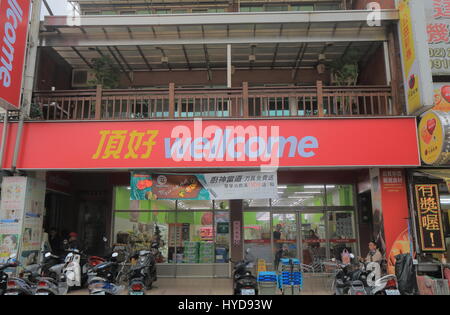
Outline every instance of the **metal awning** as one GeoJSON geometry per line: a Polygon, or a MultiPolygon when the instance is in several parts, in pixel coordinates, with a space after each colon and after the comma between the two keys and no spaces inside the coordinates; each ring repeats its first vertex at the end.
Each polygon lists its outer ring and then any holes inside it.
{"type": "Polygon", "coordinates": [[[127,71],[181,69],[209,69],[226,67],[226,44],[232,44],[233,67],[242,68],[310,68],[316,66],[320,54],[325,54],[327,61],[335,60],[351,49],[356,49],[361,59],[365,57],[386,40],[387,28],[398,21],[398,10],[381,10],[381,27],[370,27],[367,22],[369,11],[275,12],[249,13],[191,14],[107,16],[81,16],[73,17],[51,16],[45,17],[40,43],[42,47],[52,47],[75,68],[90,68],[90,59],[109,54],[127,71]]]}

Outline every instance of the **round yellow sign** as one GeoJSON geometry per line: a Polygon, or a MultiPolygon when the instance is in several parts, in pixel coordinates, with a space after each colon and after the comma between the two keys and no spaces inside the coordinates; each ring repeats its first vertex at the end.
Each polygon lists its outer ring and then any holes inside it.
{"type": "Polygon", "coordinates": [[[441,162],[444,149],[444,130],[442,121],[441,114],[446,115],[448,113],[430,111],[422,117],[419,126],[419,137],[421,157],[424,163],[431,165],[441,162]]]}

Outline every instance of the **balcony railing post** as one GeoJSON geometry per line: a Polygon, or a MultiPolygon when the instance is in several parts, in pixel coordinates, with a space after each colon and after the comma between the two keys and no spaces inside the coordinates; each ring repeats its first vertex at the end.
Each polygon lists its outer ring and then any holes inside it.
{"type": "Polygon", "coordinates": [[[169,83],[169,117],[170,119],[174,119],[175,117],[175,84],[173,83],[169,83]]]}
{"type": "Polygon", "coordinates": [[[317,94],[317,99],[318,113],[319,117],[323,117],[324,116],[323,101],[323,85],[322,81],[318,81],[316,82],[317,94]]]}
{"type": "Polygon", "coordinates": [[[95,112],[95,120],[99,120],[101,119],[102,101],[102,92],[103,88],[102,85],[97,85],[96,92],[95,112]]]}
{"type": "Polygon", "coordinates": [[[243,116],[244,118],[248,118],[249,116],[249,95],[248,82],[243,82],[242,89],[242,100],[243,112],[243,116]]]}

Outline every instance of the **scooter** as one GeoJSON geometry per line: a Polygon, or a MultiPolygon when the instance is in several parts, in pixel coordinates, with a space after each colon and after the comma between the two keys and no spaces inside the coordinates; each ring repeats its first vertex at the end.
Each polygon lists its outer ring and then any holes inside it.
{"type": "Polygon", "coordinates": [[[241,261],[233,262],[230,258],[230,262],[234,263],[233,280],[233,295],[258,295],[258,286],[256,277],[252,275],[251,271],[249,269],[253,264],[251,259],[249,259],[250,249],[247,249],[245,259],[241,261]]]}
{"type": "MultiPolygon", "coordinates": [[[[23,296],[34,295],[37,279],[39,276],[34,264],[33,266],[26,267],[24,271],[18,277],[14,276],[9,278],[7,282],[7,286],[4,295],[23,296]]],[[[15,266],[17,268],[20,264],[18,261],[15,266]]]]}
{"type": "Polygon", "coordinates": [[[65,252],[68,252],[64,262],[63,273],[64,274],[69,288],[81,288],[86,284],[87,280],[87,269],[82,271],[81,264],[81,252],[77,249],[69,249],[65,252]]]}
{"type": "Polygon", "coordinates": [[[145,295],[145,277],[144,272],[143,270],[147,267],[144,265],[135,265],[137,266],[133,266],[129,272],[129,276],[128,295],[145,295]]]}
{"type": "Polygon", "coordinates": [[[88,284],[89,294],[92,295],[119,295],[123,291],[124,287],[117,284],[118,275],[119,271],[119,264],[117,261],[118,253],[116,252],[111,255],[111,261],[105,262],[94,267],[88,274],[89,278],[88,284]]]}
{"type": "Polygon", "coordinates": [[[37,278],[37,284],[35,292],[35,295],[65,295],[68,291],[68,287],[65,275],[62,271],[65,265],[60,263],[60,258],[57,256],[49,252],[45,253],[43,261],[41,265],[41,276],[37,278]]]}
{"type": "MultiPolygon", "coordinates": [[[[357,268],[355,263],[348,264],[337,264],[338,268],[339,268],[337,273],[333,284],[334,288],[334,295],[356,295],[360,296],[364,295],[368,295],[366,288],[367,288],[367,282],[368,272],[363,268],[359,264],[357,268]]],[[[355,257],[351,254],[352,261],[355,257]]],[[[337,261],[334,258],[333,261],[337,261]]]]}
{"type": "Polygon", "coordinates": [[[398,284],[397,279],[395,275],[387,275],[375,281],[375,284],[371,292],[372,295],[401,295],[401,294],[398,288],[398,284]]]}
{"type": "Polygon", "coordinates": [[[9,277],[9,276],[6,272],[7,269],[9,268],[13,268],[17,267],[17,264],[15,262],[15,256],[12,255],[5,264],[1,264],[0,267],[0,295],[3,295],[5,292],[7,288],[7,284],[9,277]]]}

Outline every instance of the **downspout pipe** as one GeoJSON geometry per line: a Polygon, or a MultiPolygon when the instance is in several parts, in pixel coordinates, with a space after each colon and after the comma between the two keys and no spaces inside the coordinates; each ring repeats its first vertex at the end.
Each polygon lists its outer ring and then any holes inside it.
{"type": "Polygon", "coordinates": [[[4,152],[6,148],[6,144],[8,129],[8,118],[9,112],[7,111],[5,111],[4,122],[3,127],[2,138],[0,148],[0,170],[4,169],[3,168],[3,166],[4,152]]]}
{"type": "Polygon", "coordinates": [[[20,146],[22,141],[22,137],[24,121],[24,114],[21,110],[20,115],[18,129],[16,137],[16,141],[15,143],[13,159],[11,167],[11,172],[14,174],[16,171],[16,169],[18,157],[20,150],[20,146]]]}

